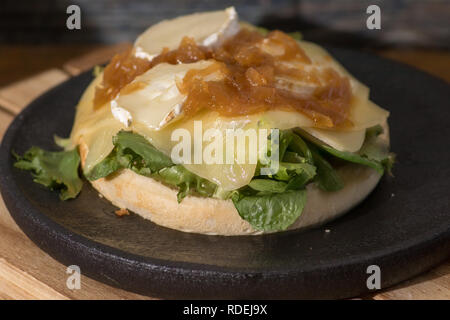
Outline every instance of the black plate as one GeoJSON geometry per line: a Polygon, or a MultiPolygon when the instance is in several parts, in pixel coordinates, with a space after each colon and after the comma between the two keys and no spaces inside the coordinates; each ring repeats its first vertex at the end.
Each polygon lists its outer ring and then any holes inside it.
{"type": "Polygon", "coordinates": [[[135,215],[119,218],[112,212],[116,209],[102,198],[86,182],[79,198],[65,202],[59,201],[57,195],[32,182],[30,174],[13,168],[12,149],[21,153],[33,145],[54,149],[53,135],[67,136],[71,130],[76,103],[92,77],[88,72],[62,84],[31,103],[12,123],[3,140],[0,157],[0,183],[5,203],[18,224],[35,243],[64,264],[80,266],[82,274],[128,290],[159,297],[192,298],[340,298],[356,296],[369,291],[366,285],[368,266],[375,264],[381,268],[381,283],[383,288],[423,272],[448,257],[450,250],[450,151],[448,145],[450,134],[450,90],[446,83],[408,67],[369,55],[345,50],[332,50],[334,55],[358,78],[371,88],[371,98],[378,104],[391,111],[390,117],[392,148],[399,156],[394,170],[395,178],[385,177],[371,195],[350,213],[326,226],[302,232],[287,232],[273,235],[232,237],[208,236],[184,233],[160,227],[135,215]]]}

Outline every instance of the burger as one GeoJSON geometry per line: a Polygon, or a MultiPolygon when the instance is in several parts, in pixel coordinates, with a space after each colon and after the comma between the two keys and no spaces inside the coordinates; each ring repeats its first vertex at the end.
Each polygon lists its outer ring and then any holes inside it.
{"type": "Polygon", "coordinates": [[[369,100],[369,88],[352,76],[325,50],[316,44],[302,40],[299,33],[288,34],[278,30],[270,31],[239,21],[234,7],[219,11],[198,13],[160,22],[141,34],[130,49],[116,56],[103,68],[97,66],[94,79],[86,89],[77,106],[74,124],[69,139],[55,138],[64,151],[52,152],[33,147],[22,156],[16,155],[16,167],[32,171],[35,181],[58,191],[62,200],[75,198],[81,190],[83,175],[102,196],[119,208],[121,213],[133,212],[159,225],[181,231],[215,235],[253,235],[316,226],[344,214],[368,196],[385,172],[390,172],[395,157],[389,151],[388,112],[369,100]]]}

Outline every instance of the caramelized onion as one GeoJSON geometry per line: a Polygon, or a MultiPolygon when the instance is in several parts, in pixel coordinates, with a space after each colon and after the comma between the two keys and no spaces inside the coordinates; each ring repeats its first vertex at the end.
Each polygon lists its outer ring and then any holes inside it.
{"type": "MultiPolygon", "coordinates": [[[[312,64],[310,59],[293,38],[280,31],[274,31],[265,36],[255,31],[244,29],[215,49],[197,45],[193,39],[184,37],[176,50],[163,49],[162,53],[150,61],[136,57],[132,49],[120,55],[116,55],[105,69],[102,87],[97,88],[94,103],[96,108],[116,97],[123,88],[139,75],[160,63],[190,63],[211,58],[217,62],[204,70],[189,70],[184,79],[177,84],[179,91],[187,96],[183,108],[184,115],[191,116],[205,108],[216,111],[220,114],[226,116],[246,115],[276,108],[299,112],[312,119],[317,127],[339,127],[352,125],[348,118],[352,95],[349,79],[338,74],[335,70],[328,68],[320,71],[315,68],[303,68],[312,64]],[[306,94],[295,90],[296,82],[312,84],[317,88],[306,94]],[[213,80],[208,80],[208,76],[216,74],[213,80]]],[[[128,93],[139,88],[140,84],[124,89],[128,93]]]]}

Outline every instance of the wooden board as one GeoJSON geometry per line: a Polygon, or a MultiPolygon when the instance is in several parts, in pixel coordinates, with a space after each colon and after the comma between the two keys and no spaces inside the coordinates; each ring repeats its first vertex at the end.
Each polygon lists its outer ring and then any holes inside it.
{"type": "MultiPolygon", "coordinates": [[[[0,247],[0,299],[149,299],[149,298],[109,286],[82,275],[80,290],[71,290],[67,288],[66,283],[67,278],[66,267],[49,256],[30,241],[12,220],[0,197],[0,232],[1,236],[0,247]]],[[[70,77],[90,68],[94,65],[104,63],[117,51],[123,50],[127,45],[121,44],[100,52],[96,52],[67,63],[62,70],[58,69],[52,69],[25,80],[0,89],[0,140],[14,116],[35,98],[52,87],[70,77]]],[[[450,299],[450,260],[442,265],[421,276],[370,296],[361,297],[365,299],[385,300],[390,299],[450,299]]],[[[393,52],[389,52],[385,55],[393,56],[393,52]]],[[[445,58],[448,63],[448,54],[445,58]]],[[[412,55],[407,55],[410,60],[412,55]]]]}
{"type": "MultiPolygon", "coordinates": [[[[0,197],[0,232],[1,236],[0,247],[0,299],[149,299],[149,298],[112,287],[81,275],[81,290],[69,290],[66,285],[67,278],[66,267],[55,260],[41,250],[30,240],[25,235],[14,222],[0,197]]],[[[15,115],[21,111],[28,103],[49,89],[67,79],[72,75],[61,69],[51,69],[30,78],[0,89],[0,140],[15,115]]],[[[84,57],[80,61],[75,61],[70,69],[75,75],[83,70],[80,66],[85,61],[91,65],[101,64],[108,60],[115,52],[124,47],[113,47],[108,50],[101,52],[100,56],[95,54],[84,57]]]]}

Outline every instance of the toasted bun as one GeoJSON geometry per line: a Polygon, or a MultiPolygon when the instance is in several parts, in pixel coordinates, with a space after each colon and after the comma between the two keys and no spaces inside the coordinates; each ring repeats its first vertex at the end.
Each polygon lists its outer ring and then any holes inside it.
{"type": "MultiPolygon", "coordinates": [[[[224,200],[192,196],[187,196],[181,203],[177,203],[177,191],[151,178],[139,175],[128,169],[124,169],[106,178],[102,178],[91,182],[94,188],[104,197],[120,208],[128,209],[159,225],[181,231],[214,235],[253,235],[265,233],[255,229],[246,221],[240,217],[231,200],[224,200]]],[[[327,192],[320,190],[314,183],[307,185],[307,198],[306,205],[302,214],[289,229],[298,229],[318,225],[335,218],[347,212],[361,201],[374,189],[381,177],[376,171],[368,167],[351,164],[339,167],[338,172],[345,185],[343,189],[335,192],[327,192]]],[[[87,155],[88,149],[87,145],[83,142],[79,146],[83,166],[87,155]]],[[[388,141],[388,129],[386,124],[384,138],[388,141]]]]}

